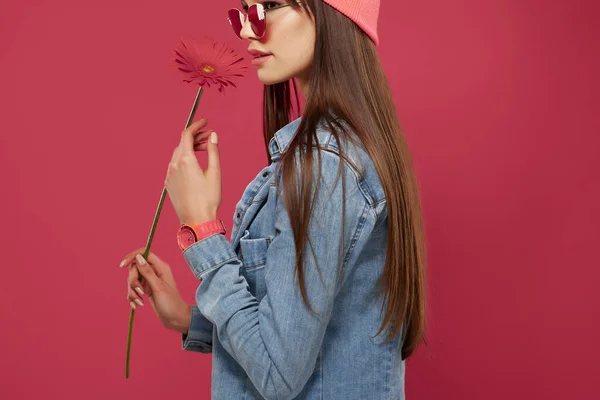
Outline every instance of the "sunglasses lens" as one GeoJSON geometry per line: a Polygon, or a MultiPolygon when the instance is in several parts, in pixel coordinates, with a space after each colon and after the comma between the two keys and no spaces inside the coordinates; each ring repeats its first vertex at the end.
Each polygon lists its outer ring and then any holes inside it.
{"type": "Polygon", "coordinates": [[[228,19],[235,34],[241,39],[241,33],[243,22],[243,15],[239,10],[235,9],[230,9],[228,12],[228,19]]]}
{"type": "Polygon", "coordinates": [[[263,36],[265,32],[266,26],[264,9],[261,3],[254,3],[248,10],[248,18],[251,24],[251,26],[254,32],[259,38],[263,36]]]}

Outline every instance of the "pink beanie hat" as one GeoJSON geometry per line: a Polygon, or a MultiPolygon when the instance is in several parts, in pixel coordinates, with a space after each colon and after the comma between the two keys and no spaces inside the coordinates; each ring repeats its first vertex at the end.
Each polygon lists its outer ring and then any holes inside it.
{"type": "Polygon", "coordinates": [[[377,26],[380,4],[380,0],[322,0],[326,3],[333,7],[356,23],[373,41],[377,46],[378,44],[377,26]]]}

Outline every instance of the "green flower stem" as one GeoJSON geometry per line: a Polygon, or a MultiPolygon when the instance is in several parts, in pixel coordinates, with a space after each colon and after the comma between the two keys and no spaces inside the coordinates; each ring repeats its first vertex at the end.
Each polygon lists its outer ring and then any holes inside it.
{"type": "MultiPolygon", "coordinates": [[[[166,187],[163,187],[160,199],[147,242],[143,257],[147,260],[150,252],[150,248],[165,198],[167,193],[166,187]]],[[[131,346],[131,342],[133,322],[135,313],[135,309],[131,309],[130,313],[128,335],[127,342],[126,365],[126,379],[130,378],[129,377],[130,354],[131,346]]],[[[197,109],[198,104],[203,92],[202,86],[200,86],[198,91],[191,111],[186,124],[185,129],[187,129],[191,124],[197,109]]],[[[143,284],[143,278],[140,274],[137,279],[143,284]]]]}

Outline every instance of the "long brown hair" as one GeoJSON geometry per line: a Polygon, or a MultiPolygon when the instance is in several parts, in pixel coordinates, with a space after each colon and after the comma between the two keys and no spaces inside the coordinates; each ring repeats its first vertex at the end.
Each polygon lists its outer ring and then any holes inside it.
{"type": "MultiPolygon", "coordinates": [[[[402,134],[391,91],[374,44],[366,34],[349,19],[321,0],[286,0],[296,11],[300,8],[314,16],[316,28],[316,40],[307,98],[300,124],[288,148],[281,156],[280,164],[285,195],[283,202],[289,213],[296,250],[296,271],[303,300],[311,311],[304,284],[303,253],[308,234],[309,219],[312,211],[311,186],[313,162],[312,142],[316,140],[317,123],[326,120],[335,139],[353,140],[338,119],[345,121],[372,159],[384,189],[386,199],[388,235],[385,266],[378,288],[378,298],[384,295],[381,312],[385,309],[385,314],[377,335],[387,328],[386,342],[391,340],[402,330],[402,359],[408,358],[425,338],[425,242],[418,184],[414,174],[408,146],[402,134]],[[299,153],[302,172],[300,182],[296,183],[297,170],[293,153],[299,153]]],[[[295,110],[296,116],[300,111],[296,81],[292,80],[264,87],[263,128],[266,147],[276,131],[289,123],[295,110]],[[292,98],[292,85],[295,93],[295,105],[292,98]]],[[[340,146],[340,158],[346,159],[340,146]]]]}

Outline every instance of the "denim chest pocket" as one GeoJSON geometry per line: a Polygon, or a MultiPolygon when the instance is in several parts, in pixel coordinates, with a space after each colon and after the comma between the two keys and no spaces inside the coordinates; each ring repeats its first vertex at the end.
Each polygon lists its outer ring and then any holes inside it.
{"type": "Polygon", "coordinates": [[[271,237],[261,237],[255,238],[251,236],[249,231],[245,230],[244,234],[240,239],[240,251],[243,265],[242,272],[248,282],[250,291],[260,302],[266,293],[266,287],[264,278],[267,250],[271,241],[271,237]]]}

